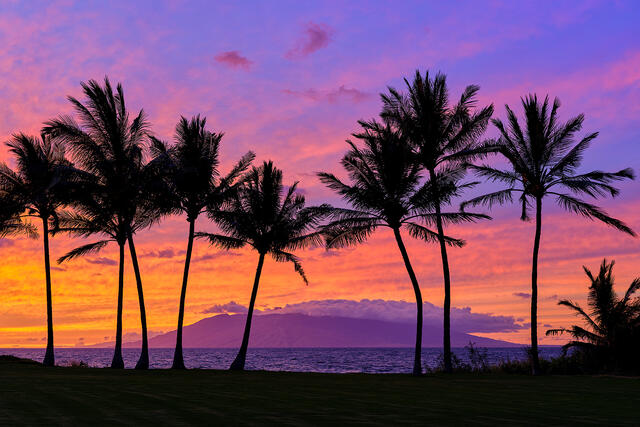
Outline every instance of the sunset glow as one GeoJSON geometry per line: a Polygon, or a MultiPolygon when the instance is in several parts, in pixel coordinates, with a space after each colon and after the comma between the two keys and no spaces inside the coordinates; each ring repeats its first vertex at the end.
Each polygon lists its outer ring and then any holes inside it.
{"type": "MultiPolygon", "coordinates": [[[[258,2],[239,5],[173,1],[139,3],[121,2],[88,6],[82,2],[62,1],[48,4],[8,2],[0,3],[0,142],[19,131],[37,135],[44,121],[72,111],[67,95],[82,98],[80,82],[95,79],[122,83],[130,111],[146,110],[155,136],[170,142],[179,116],[206,115],[208,128],[225,134],[220,145],[223,174],[248,150],[256,152],[256,162],[271,159],[284,173],[285,186],[297,181],[309,204],[342,202],[315,177],[316,171],[329,171],[344,176],[339,164],[358,119],[374,118],[381,110],[379,94],[391,86],[404,89],[402,78],[412,76],[416,69],[445,72],[454,100],[468,84],[480,85],[479,105],[495,104],[495,117],[505,119],[505,103],[521,114],[520,97],[530,93],[560,98],[562,121],[583,112],[586,117],[581,136],[598,130],[599,136],[585,155],[582,170],[616,171],[631,166],[638,174],[640,130],[640,3],[628,0],[614,3],[586,2],[579,6],[494,1],[489,8],[472,1],[453,4],[414,2],[372,4],[368,2],[307,4],[292,2],[258,2]]],[[[448,234],[466,240],[467,246],[449,251],[452,276],[452,306],[488,316],[476,318],[476,329],[465,325],[465,332],[525,344],[528,340],[529,303],[534,223],[519,221],[520,207],[516,204],[493,207],[493,220],[449,228],[448,234]]],[[[366,244],[343,250],[310,249],[298,252],[310,282],[307,287],[289,264],[278,264],[266,258],[256,308],[266,310],[312,301],[349,300],[414,301],[413,292],[391,231],[382,229],[366,244]]],[[[545,201],[540,263],[539,325],[542,344],[562,344],[565,339],[544,337],[545,329],[573,324],[574,316],[556,302],[563,298],[584,302],[588,281],[581,266],[596,269],[604,257],[616,260],[616,279],[624,286],[640,274],[639,240],[559,209],[551,199],[545,201]]],[[[118,247],[112,243],[102,252],[53,267],[53,317],[57,346],[80,346],[112,341],[115,333],[118,247]]],[[[44,347],[47,335],[42,240],[16,236],[0,240],[0,347],[44,347]]],[[[188,225],[184,217],[171,217],[135,236],[142,272],[150,335],[175,330],[188,225]]],[[[229,309],[231,302],[247,306],[258,256],[248,249],[224,252],[196,239],[186,303],[185,326],[229,309]]],[[[404,238],[426,301],[442,308],[442,268],[438,246],[404,238]]],[[[640,187],[637,181],[622,182],[619,198],[598,201],[608,212],[640,231],[640,187]]],[[[134,276],[128,255],[125,264],[124,341],[139,337],[140,321],[134,276]]],[[[86,241],[59,235],[51,239],[52,260],[86,241]]],[[[203,214],[196,223],[196,231],[216,229],[203,214]]],[[[485,183],[462,197],[469,198],[498,185],[485,183]]],[[[469,313],[459,310],[452,323],[463,324],[469,313]]],[[[0,160],[11,162],[5,146],[0,147],[0,160]]],[[[492,126],[485,137],[498,135],[492,126]]]]}

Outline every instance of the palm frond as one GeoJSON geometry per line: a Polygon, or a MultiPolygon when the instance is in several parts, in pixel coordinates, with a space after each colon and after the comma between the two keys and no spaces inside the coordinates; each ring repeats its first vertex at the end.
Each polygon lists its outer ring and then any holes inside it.
{"type": "Polygon", "coordinates": [[[225,250],[236,249],[241,248],[249,243],[241,239],[219,234],[202,232],[196,232],[194,236],[197,238],[200,238],[208,240],[210,244],[218,247],[225,250]]]}
{"type": "Polygon", "coordinates": [[[70,251],[66,254],[57,259],[57,263],[60,264],[68,260],[69,260],[87,255],[87,254],[96,253],[103,249],[111,240],[105,240],[83,245],[74,249],[70,251]]]}
{"type": "Polygon", "coordinates": [[[279,250],[275,251],[271,251],[270,253],[273,258],[276,262],[291,262],[294,266],[295,272],[299,274],[307,286],[309,283],[305,273],[298,257],[288,252],[279,250]]]}
{"type": "Polygon", "coordinates": [[[565,209],[583,216],[590,219],[596,219],[608,225],[632,236],[636,235],[632,229],[623,222],[610,216],[603,210],[597,206],[583,201],[566,194],[551,192],[549,192],[557,197],[558,204],[565,209]]]}

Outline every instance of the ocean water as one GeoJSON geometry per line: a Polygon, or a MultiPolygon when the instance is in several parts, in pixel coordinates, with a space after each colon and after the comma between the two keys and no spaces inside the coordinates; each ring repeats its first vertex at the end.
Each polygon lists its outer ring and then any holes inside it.
{"type": "MultiPolygon", "coordinates": [[[[413,349],[408,348],[250,348],[246,359],[246,369],[253,370],[311,372],[336,373],[404,373],[412,371],[413,359],[413,349]]],[[[189,368],[216,369],[227,369],[236,355],[237,349],[200,349],[186,348],[184,352],[185,365],[189,368]]],[[[109,367],[113,353],[113,349],[89,348],[58,348],[55,353],[57,364],[62,366],[81,361],[92,367],[109,367]]],[[[490,364],[497,364],[505,360],[527,360],[526,349],[522,348],[481,348],[490,364]]],[[[173,358],[173,349],[154,348],[150,350],[150,367],[156,369],[170,368],[173,358]]],[[[10,348],[0,349],[0,353],[41,361],[44,356],[44,349],[25,349],[10,348]]],[[[426,347],[423,351],[423,366],[428,369],[437,367],[442,349],[426,347]]],[[[133,368],[139,356],[139,349],[123,349],[123,356],[126,368],[133,368]]],[[[544,359],[559,356],[561,352],[560,347],[540,347],[540,354],[544,359]]],[[[462,361],[468,362],[468,351],[464,348],[454,348],[453,353],[462,361]]]]}

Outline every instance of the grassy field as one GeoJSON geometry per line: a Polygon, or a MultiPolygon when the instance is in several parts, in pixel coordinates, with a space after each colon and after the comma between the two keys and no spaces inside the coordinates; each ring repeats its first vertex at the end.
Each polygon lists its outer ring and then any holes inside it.
{"type": "Polygon", "coordinates": [[[399,375],[328,374],[257,372],[197,371],[116,371],[93,368],[49,368],[21,363],[3,362],[0,366],[0,425],[114,425],[263,425],[267,424],[290,425],[344,424],[391,425],[425,424],[482,425],[640,425],[640,378],[564,376],[533,377],[498,375],[437,375],[418,378],[399,375]]]}

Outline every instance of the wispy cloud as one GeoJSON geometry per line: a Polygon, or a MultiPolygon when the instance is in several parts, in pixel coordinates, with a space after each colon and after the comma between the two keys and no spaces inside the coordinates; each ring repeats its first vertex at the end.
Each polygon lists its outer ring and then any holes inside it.
{"type": "Polygon", "coordinates": [[[372,95],[354,88],[348,88],[344,85],[342,85],[336,89],[327,91],[321,91],[314,89],[310,89],[299,91],[288,89],[284,89],[282,92],[288,95],[318,101],[333,103],[345,101],[356,103],[368,100],[372,95]]]}
{"type": "Polygon", "coordinates": [[[296,42],[294,47],[289,50],[284,54],[287,59],[299,59],[305,57],[314,52],[327,46],[331,40],[331,38],[333,31],[330,27],[324,24],[320,24],[309,22],[305,27],[301,36],[296,42]]]}
{"type": "Polygon", "coordinates": [[[179,255],[183,255],[185,252],[184,250],[178,251],[176,251],[172,248],[165,248],[167,249],[163,249],[155,251],[150,251],[143,254],[143,256],[147,257],[160,258],[172,258],[179,255]]]}
{"type": "Polygon", "coordinates": [[[214,58],[216,62],[217,62],[232,68],[238,68],[246,70],[249,70],[254,63],[246,57],[241,55],[238,51],[234,50],[232,51],[228,51],[217,54],[214,58]]]}
{"type": "MultiPolygon", "coordinates": [[[[525,299],[529,299],[531,298],[531,294],[530,293],[522,292],[514,292],[512,295],[519,298],[525,299]]],[[[539,298],[539,300],[555,301],[560,297],[556,294],[545,297],[539,298]]]]}
{"type": "Polygon", "coordinates": [[[105,265],[114,266],[119,264],[114,260],[104,257],[98,257],[96,258],[87,258],[86,261],[87,262],[91,264],[101,265],[105,265]]]}
{"type": "Polygon", "coordinates": [[[235,301],[231,301],[225,304],[217,304],[210,307],[202,311],[202,313],[207,314],[240,314],[247,313],[248,311],[247,307],[237,303],[235,301]]]}

